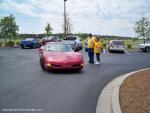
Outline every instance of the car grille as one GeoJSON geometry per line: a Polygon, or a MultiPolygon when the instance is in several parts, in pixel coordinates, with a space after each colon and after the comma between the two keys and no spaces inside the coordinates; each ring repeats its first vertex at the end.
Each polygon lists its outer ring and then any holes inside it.
{"type": "Polygon", "coordinates": [[[52,67],[63,67],[60,65],[52,64],[52,67]]]}
{"type": "Polygon", "coordinates": [[[76,65],[72,65],[72,67],[78,67],[82,65],[80,64],[74,64],[76,65]]]}

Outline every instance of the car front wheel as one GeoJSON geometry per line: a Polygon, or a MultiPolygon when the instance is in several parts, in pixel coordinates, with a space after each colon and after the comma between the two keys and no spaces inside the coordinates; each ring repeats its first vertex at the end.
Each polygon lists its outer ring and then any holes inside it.
{"type": "Polygon", "coordinates": [[[46,70],[44,64],[43,60],[41,59],[40,58],[40,62],[41,68],[45,71],[46,70]]]}
{"type": "Polygon", "coordinates": [[[145,52],[150,52],[150,47],[146,47],[145,50],[145,52]]]}
{"type": "Polygon", "coordinates": [[[22,49],[24,49],[24,46],[21,46],[22,49]]]}

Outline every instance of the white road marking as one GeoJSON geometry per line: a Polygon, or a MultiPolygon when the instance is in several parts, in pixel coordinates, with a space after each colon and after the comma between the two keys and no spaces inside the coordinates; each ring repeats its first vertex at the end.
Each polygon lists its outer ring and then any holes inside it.
{"type": "Polygon", "coordinates": [[[103,54],[106,54],[106,49],[103,49],[103,54]]]}
{"type": "Polygon", "coordinates": [[[129,55],[132,55],[126,50],[124,50],[125,53],[129,55]]]}

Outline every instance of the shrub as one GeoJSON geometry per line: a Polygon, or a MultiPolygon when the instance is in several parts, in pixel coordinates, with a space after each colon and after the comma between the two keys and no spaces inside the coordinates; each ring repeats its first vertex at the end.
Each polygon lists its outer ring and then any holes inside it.
{"type": "Polygon", "coordinates": [[[20,45],[20,41],[16,41],[16,45],[20,45]]]}
{"type": "Polygon", "coordinates": [[[0,42],[0,46],[2,46],[3,42],[1,40],[0,42]]]}
{"type": "Polygon", "coordinates": [[[102,43],[103,48],[106,48],[106,43],[102,43]]]}
{"type": "Polygon", "coordinates": [[[132,44],[127,44],[127,48],[130,49],[132,48],[132,44]]]}
{"type": "Polygon", "coordinates": [[[10,41],[6,43],[6,46],[14,46],[14,41],[10,41]]]}

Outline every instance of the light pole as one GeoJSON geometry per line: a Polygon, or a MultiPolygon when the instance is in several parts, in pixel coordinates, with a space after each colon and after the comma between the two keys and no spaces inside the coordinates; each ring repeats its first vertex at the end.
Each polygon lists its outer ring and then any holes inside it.
{"type": "Polygon", "coordinates": [[[67,0],[64,0],[64,39],[66,36],[66,4],[65,4],[67,0]]]}

